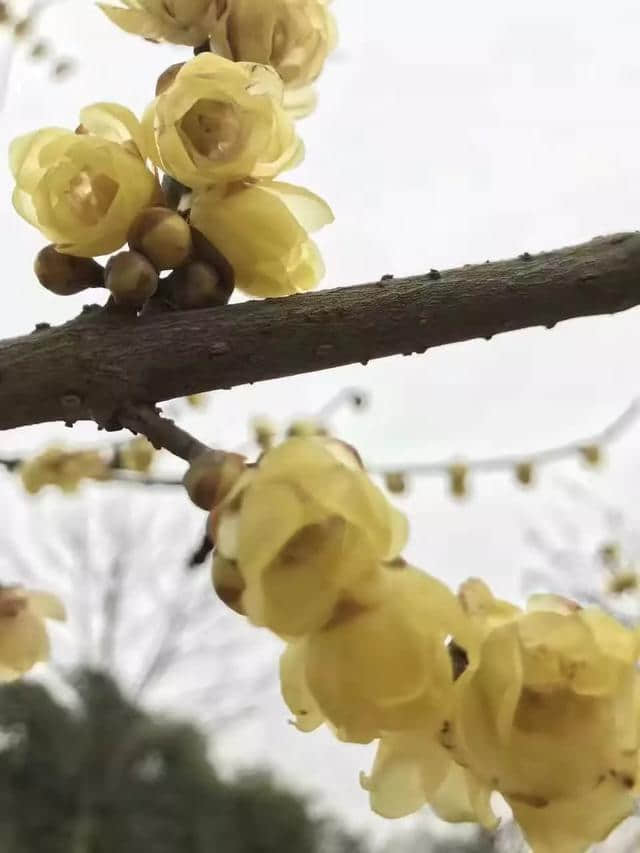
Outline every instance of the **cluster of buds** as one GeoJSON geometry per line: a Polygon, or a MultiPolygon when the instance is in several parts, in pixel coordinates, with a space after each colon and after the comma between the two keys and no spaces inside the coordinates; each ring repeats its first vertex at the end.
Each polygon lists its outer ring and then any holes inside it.
{"type": "Polygon", "coordinates": [[[187,476],[187,484],[200,506],[211,510],[211,536],[216,546],[212,570],[214,586],[221,600],[252,623],[269,629],[287,643],[280,665],[282,693],[298,729],[307,733],[326,723],[341,741],[355,743],[379,742],[373,770],[360,778],[375,812],[392,819],[410,814],[427,804],[446,822],[474,821],[491,830],[499,823],[490,804],[495,791],[506,800],[535,853],[583,853],[633,812],[637,787],[640,735],[640,636],[597,608],[584,608],[559,596],[533,595],[526,610],[495,598],[481,580],[466,581],[456,595],[437,579],[407,564],[400,555],[407,538],[407,522],[366,475],[355,450],[336,440],[315,435],[292,437],[266,451],[254,467],[218,454],[201,458],[187,476]]]}
{"type": "MultiPolygon", "coordinates": [[[[251,423],[251,431],[253,440],[264,453],[274,447],[278,440],[279,431],[277,427],[270,419],[263,417],[255,417],[251,423]]],[[[328,436],[329,432],[326,426],[318,420],[309,418],[295,420],[290,423],[285,432],[286,438],[297,437],[328,436]]]]}
{"type": "Polygon", "coordinates": [[[45,288],[59,295],[71,295],[90,287],[106,287],[115,303],[139,311],[153,298],[162,299],[163,303],[177,309],[194,309],[224,305],[229,301],[234,289],[234,271],[223,256],[177,212],[163,206],[148,206],[135,217],[127,234],[128,249],[112,256],[104,267],[92,258],[78,257],[60,252],[53,244],[39,251],[34,264],[34,270],[39,281],[45,288]],[[160,273],[170,271],[169,275],[161,278],[160,273]]]}
{"type": "Polygon", "coordinates": [[[138,473],[145,473],[149,471],[154,461],[156,450],[146,438],[139,436],[132,440],[116,446],[111,450],[86,449],[82,450],[68,450],[62,447],[52,446],[35,456],[22,462],[17,469],[24,489],[30,494],[35,495],[47,486],[53,486],[68,494],[75,493],[85,480],[104,481],[109,480],[115,470],[126,470],[138,473]]]}
{"type": "Polygon", "coordinates": [[[285,101],[287,81],[308,84],[322,68],[320,43],[328,38],[330,16],[323,0],[283,3],[266,14],[262,3],[225,2],[224,15],[217,2],[173,2],[171,10],[164,3],[130,1],[125,9],[105,7],[106,13],[122,27],[153,38],[170,38],[166,18],[171,18],[179,40],[191,43],[193,26],[203,24],[206,35],[220,32],[225,56],[203,51],[189,61],[169,67],[158,78],[155,97],[140,121],[130,110],[116,103],[96,103],[83,109],[75,132],[49,127],[16,139],[11,145],[10,163],[16,186],[12,199],[17,212],[52,242],[36,259],[36,274],[43,285],[57,294],[74,294],[87,287],[106,286],[117,304],[140,310],[150,301],[183,310],[224,305],[235,288],[258,297],[282,296],[314,288],[324,275],[323,260],[309,233],[333,221],[332,211],[322,199],[305,189],[274,179],[301,162],[305,150],[285,101]],[[240,29],[263,55],[262,41],[276,51],[260,59],[245,52],[229,34],[240,29]],[[110,257],[105,268],[93,259],[120,251],[126,242],[129,248],[110,257]],[[318,26],[324,34],[319,42],[313,35],[318,26]],[[309,21],[298,6],[309,7],[309,21]]]}
{"type": "Polygon", "coordinates": [[[62,80],[73,70],[74,64],[71,60],[57,55],[50,43],[39,34],[37,23],[37,15],[40,10],[40,4],[32,4],[31,8],[25,16],[18,8],[20,4],[0,0],[0,36],[3,30],[8,30],[15,41],[24,45],[29,58],[35,61],[48,61],[51,75],[54,80],[62,80]]]}
{"type": "Polygon", "coordinates": [[[84,450],[74,451],[56,447],[51,447],[40,454],[24,462],[18,470],[24,488],[30,494],[36,494],[49,485],[56,486],[64,492],[74,493],[84,479],[105,480],[110,477],[110,465],[104,454],[94,450],[84,450]]]}

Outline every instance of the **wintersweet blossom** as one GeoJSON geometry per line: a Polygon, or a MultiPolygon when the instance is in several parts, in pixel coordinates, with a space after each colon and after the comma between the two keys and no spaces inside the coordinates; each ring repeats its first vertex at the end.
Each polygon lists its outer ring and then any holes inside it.
{"type": "Polygon", "coordinates": [[[65,612],[62,603],[53,595],[44,592],[28,590],[18,587],[0,587],[0,681],[12,681],[31,669],[38,662],[47,660],[49,656],[49,641],[45,624],[45,619],[65,620],[65,612]]]}
{"type": "Polygon", "coordinates": [[[336,30],[334,18],[328,8],[328,0],[230,0],[221,5],[212,32],[212,44],[220,53],[232,59],[263,63],[274,67],[285,84],[285,105],[297,118],[312,112],[316,99],[313,83],[322,70],[327,57],[336,45],[336,30]]]}
{"type": "Polygon", "coordinates": [[[80,115],[81,124],[76,132],[57,128],[45,128],[15,139],[10,146],[10,167],[16,182],[13,198],[14,207],[21,216],[44,234],[60,253],[90,257],[114,252],[126,242],[128,229],[138,213],[154,199],[159,191],[156,176],[145,166],[140,126],[133,113],[118,104],[100,103],[85,108],[80,115]]]}
{"type": "Polygon", "coordinates": [[[457,682],[455,712],[447,739],[457,760],[490,787],[500,792],[511,806],[515,816],[536,853],[579,853],[606,836],[617,823],[632,812],[638,765],[638,673],[636,669],[640,648],[638,635],[596,608],[584,608],[556,596],[533,596],[526,611],[514,610],[509,615],[501,602],[491,608],[486,588],[473,581],[462,600],[479,589],[489,623],[476,663],[471,664],[457,682]]]}
{"type": "Polygon", "coordinates": [[[451,710],[454,682],[452,665],[446,641],[451,634],[473,654],[473,633],[454,594],[441,582],[418,569],[406,568],[385,570],[381,594],[369,603],[345,598],[336,609],[331,622],[307,638],[306,675],[309,688],[321,711],[344,741],[366,743],[386,733],[422,730],[435,741],[439,729],[451,710]]]}
{"type": "Polygon", "coordinates": [[[206,40],[212,28],[213,22],[217,16],[221,0],[122,0],[122,5],[118,6],[105,3],[98,4],[111,21],[126,32],[140,36],[153,41],[163,41],[192,46],[198,46],[206,40]]]}
{"type": "Polygon", "coordinates": [[[235,563],[245,586],[242,592],[242,609],[255,624],[264,625],[280,635],[299,636],[319,629],[331,620],[338,602],[345,598],[367,604],[382,593],[380,561],[394,557],[404,545],[407,533],[406,521],[367,476],[354,453],[343,443],[317,437],[290,439],[264,454],[258,466],[240,477],[213,514],[213,533],[219,555],[235,563]]]}
{"type": "Polygon", "coordinates": [[[109,467],[103,455],[94,450],[77,451],[67,450],[57,447],[51,447],[38,455],[24,462],[18,470],[25,490],[34,495],[47,485],[55,485],[63,491],[69,493],[76,491],[82,479],[107,479],[109,475],[109,467]]]}
{"type": "Polygon", "coordinates": [[[154,164],[187,187],[196,188],[249,178],[270,178],[298,164],[303,158],[304,148],[291,119],[282,108],[283,87],[278,75],[269,67],[255,63],[235,62],[210,53],[202,53],[181,67],[148,108],[142,118],[147,149],[154,164]]]}
{"type": "Polygon", "coordinates": [[[236,286],[250,295],[260,297],[278,297],[313,289],[323,278],[325,270],[321,254],[308,234],[334,221],[331,209],[322,199],[304,188],[281,182],[263,181],[256,183],[241,183],[194,193],[190,220],[226,258],[234,269],[236,286]]]}

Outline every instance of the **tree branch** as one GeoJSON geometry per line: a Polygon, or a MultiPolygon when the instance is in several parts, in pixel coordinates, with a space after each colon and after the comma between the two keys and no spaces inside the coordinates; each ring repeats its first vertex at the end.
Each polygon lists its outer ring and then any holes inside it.
{"type": "Polygon", "coordinates": [[[92,419],[106,426],[130,403],[154,404],[168,399],[394,355],[422,352],[430,348],[532,326],[550,326],[572,317],[620,312],[640,303],[640,233],[630,233],[598,238],[586,244],[532,256],[526,253],[515,259],[352,287],[194,311],[130,317],[89,310],[64,326],[40,329],[28,336],[0,342],[0,430],[42,422],[92,419]]]}
{"type": "Polygon", "coordinates": [[[150,405],[128,405],[117,413],[116,422],[121,426],[135,433],[139,433],[145,436],[156,449],[165,449],[187,462],[191,462],[198,456],[211,451],[209,447],[176,425],[172,420],[163,417],[150,405]]]}
{"type": "Polygon", "coordinates": [[[593,435],[536,451],[506,454],[489,457],[467,459],[459,456],[454,460],[442,460],[430,462],[418,462],[402,464],[398,466],[379,465],[367,466],[367,470],[373,474],[388,475],[397,473],[415,476],[447,475],[453,464],[460,463],[470,472],[492,472],[514,469],[521,464],[528,464],[537,468],[543,464],[554,463],[578,455],[591,448],[597,448],[613,442],[626,432],[640,418],[640,397],[633,399],[623,412],[599,432],[593,435]]]}

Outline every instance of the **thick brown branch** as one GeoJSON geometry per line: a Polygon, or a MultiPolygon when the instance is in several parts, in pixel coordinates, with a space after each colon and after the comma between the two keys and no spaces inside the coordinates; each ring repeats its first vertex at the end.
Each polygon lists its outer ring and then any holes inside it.
{"type": "Polygon", "coordinates": [[[408,278],[211,309],[129,318],[93,310],[58,328],[41,329],[28,336],[0,342],[0,428],[4,429],[47,421],[89,419],[111,424],[116,413],[132,402],[152,404],[172,398],[398,354],[410,354],[438,346],[532,326],[549,326],[573,317],[619,312],[640,303],[640,233],[603,237],[581,245],[534,256],[525,253],[520,258],[408,278]]]}

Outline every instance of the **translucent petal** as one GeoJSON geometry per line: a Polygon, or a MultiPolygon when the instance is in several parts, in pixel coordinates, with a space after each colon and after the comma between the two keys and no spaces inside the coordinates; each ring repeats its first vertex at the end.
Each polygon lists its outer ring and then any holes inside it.
{"type": "Polygon", "coordinates": [[[283,104],[286,111],[295,119],[299,119],[309,116],[315,109],[318,101],[317,92],[314,86],[308,84],[308,86],[296,88],[287,88],[285,92],[283,104]]]}
{"type": "Polygon", "coordinates": [[[102,102],[93,104],[82,109],[80,113],[80,122],[90,133],[114,142],[123,143],[132,140],[141,154],[145,157],[142,132],[140,123],[134,113],[125,107],[115,103],[102,102]]]}
{"type": "Polygon", "coordinates": [[[399,818],[418,811],[440,786],[445,778],[451,762],[450,756],[438,745],[433,734],[427,731],[416,731],[384,736],[380,741],[370,777],[361,774],[361,786],[370,793],[370,803],[373,811],[386,818],[399,818]]]}
{"type": "Polygon", "coordinates": [[[272,193],[282,201],[305,229],[311,233],[334,221],[334,215],[328,204],[318,196],[305,188],[282,182],[272,182],[266,181],[260,186],[264,191],[272,193]]]}
{"type": "Polygon", "coordinates": [[[315,730],[325,721],[308,687],[305,674],[306,656],[306,644],[305,639],[288,644],[280,659],[280,679],[282,696],[289,709],[294,714],[296,727],[301,731],[308,732],[315,730]]]}
{"type": "Polygon", "coordinates": [[[41,591],[29,590],[27,595],[28,605],[29,609],[42,618],[49,618],[61,621],[66,621],[66,611],[64,606],[58,597],[50,593],[41,591]]]}
{"type": "Polygon", "coordinates": [[[430,806],[441,819],[451,823],[470,822],[478,823],[488,830],[496,829],[498,821],[490,805],[491,789],[481,784],[466,770],[451,760],[447,767],[447,773],[442,783],[429,799],[430,806]]]}

